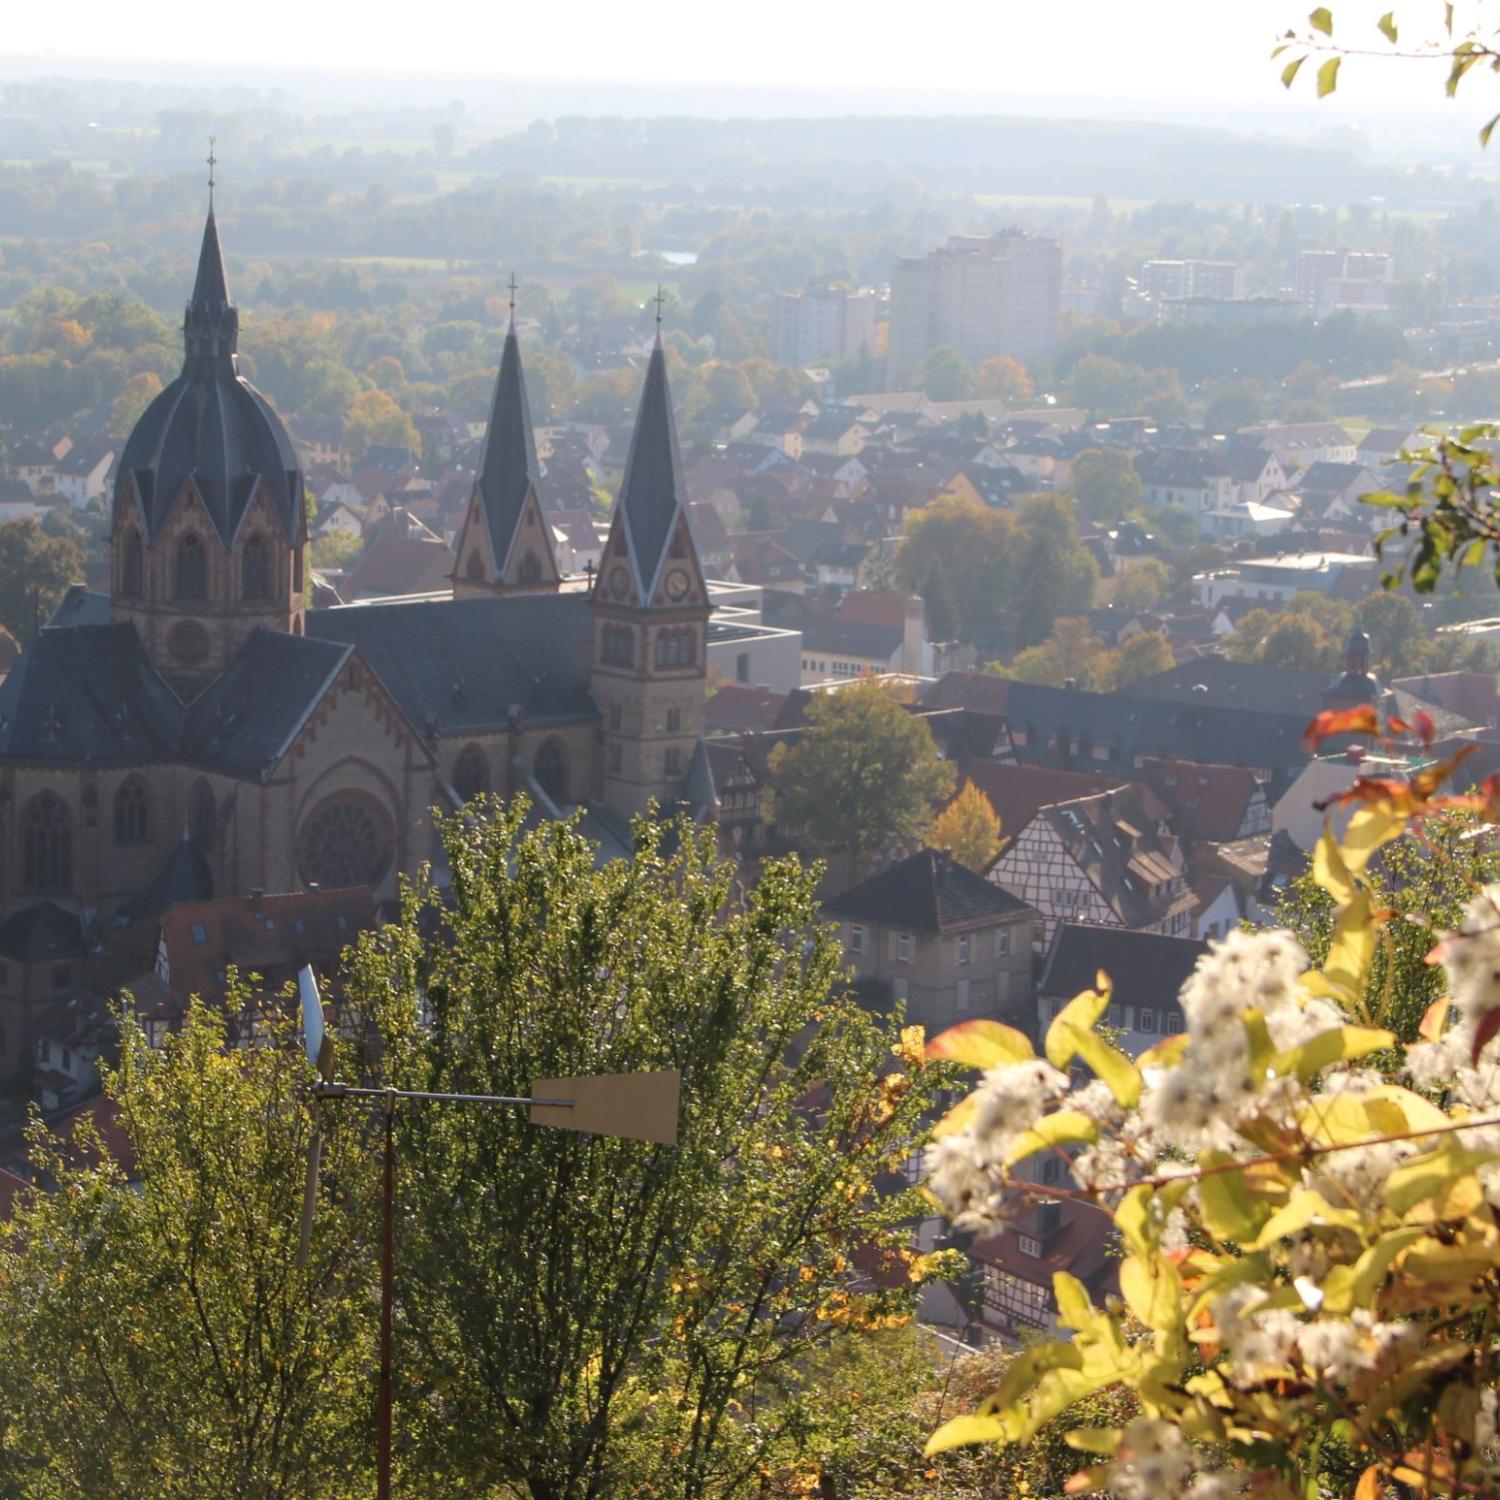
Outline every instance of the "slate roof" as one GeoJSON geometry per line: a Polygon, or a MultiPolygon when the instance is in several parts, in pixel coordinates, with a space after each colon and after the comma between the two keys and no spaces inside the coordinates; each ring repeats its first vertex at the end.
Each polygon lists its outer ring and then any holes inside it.
{"type": "Polygon", "coordinates": [[[88,948],[81,916],[45,899],[17,910],[0,923],[0,956],[24,964],[76,959],[85,956],[88,948]]]}
{"type": "Polygon", "coordinates": [[[134,625],[126,623],[43,628],[0,684],[0,759],[102,765],[140,762],[172,756],[178,746],[184,714],[180,700],[151,665],[134,625]]]}
{"type": "Polygon", "coordinates": [[[212,899],[213,893],[213,877],[208,861],[194,841],[184,833],[148,886],[116,909],[117,915],[127,922],[157,918],[177,903],[212,899]]]}
{"type": "Polygon", "coordinates": [[[1047,766],[1010,764],[987,759],[976,759],[965,765],[963,777],[983,794],[1000,820],[1002,837],[1009,840],[1027,826],[1042,807],[1118,788],[1126,783],[1122,777],[1065,770],[1047,766]]]}
{"type": "Polygon", "coordinates": [[[182,744],[182,758],[244,776],[256,776],[277,763],[351,653],[347,645],[259,628],[249,635],[226,669],[196,698],[187,712],[182,744]]]}
{"type": "Polygon", "coordinates": [[[507,727],[513,706],[527,723],[591,721],[599,715],[591,693],[592,626],[589,597],[581,591],[342,607],[307,614],[308,638],[353,644],[415,726],[441,736],[496,731],[507,727]]]}
{"type": "Polygon", "coordinates": [[[1144,932],[1064,922],[1058,928],[1046,958],[1037,993],[1048,998],[1068,998],[1094,987],[1096,975],[1102,969],[1112,980],[1114,1001],[1128,1005],[1159,1007],[1175,1004],[1180,988],[1209,947],[1204,941],[1144,932]]]}
{"type": "Polygon", "coordinates": [[[705,708],[704,727],[707,734],[732,734],[770,728],[785,701],[786,694],[768,689],[737,683],[727,683],[720,686],[709,699],[705,708]]]}
{"type": "Polygon", "coordinates": [[[687,499],[663,349],[659,338],[651,355],[618,501],[641,598],[648,601],[654,594],[656,580],[670,540],[674,522],[687,499]]]}
{"type": "Polygon", "coordinates": [[[1008,918],[1030,909],[1025,902],[964,867],[946,853],[926,848],[823,903],[826,913],[938,935],[977,923],[1008,918]]]}
{"type": "Polygon", "coordinates": [[[124,445],[116,475],[115,508],[129,504],[132,490],[139,495],[147,537],[156,536],[189,480],[196,486],[220,540],[229,545],[259,483],[263,485],[289,539],[302,535],[302,480],[296,454],[286,430],[266,400],[237,372],[235,358],[238,329],[237,311],[229,300],[215,220],[211,210],[205,226],[194,290],[184,318],[185,359],[179,376],[152,400],[124,445]]]}
{"type": "Polygon", "coordinates": [[[541,493],[540,472],[517,338],[513,324],[506,337],[492,400],[476,484],[482,498],[497,573],[503,571],[512,546],[526,496],[533,489],[541,493]]]}
{"type": "Polygon", "coordinates": [[[836,617],[815,615],[808,619],[803,628],[803,650],[836,654],[887,663],[902,648],[904,637],[903,627],[845,621],[836,617]]]}

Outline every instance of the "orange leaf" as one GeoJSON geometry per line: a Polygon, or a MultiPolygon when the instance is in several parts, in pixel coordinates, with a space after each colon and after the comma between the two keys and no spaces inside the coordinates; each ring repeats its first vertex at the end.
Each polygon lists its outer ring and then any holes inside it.
{"type": "Polygon", "coordinates": [[[1411,779],[1412,792],[1422,801],[1426,801],[1438,787],[1448,779],[1465,758],[1477,751],[1477,745],[1470,744],[1461,748],[1450,758],[1416,773],[1411,779]]]}
{"type": "Polygon", "coordinates": [[[1414,725],[1423,745],[1429,747],[1434,742],[1436,735],[1436,727],[1430,715],[1426,711],[1420,710],[1414,714],[1414,725]]]}
{"type": "Polygon", "coordinates": [[[1451,1002],[1448,996],[1443,996],[1429,1005],[1418,1028],[1419,1036],[1428,1041],[1436,1041],[1441,1037],[1446,1027],[1451,1002]]]}
{"type": "Polygon", "coordinates": [[[1409,814],[1415,811],[1412,789],[1407,782],[1394,778],[1376,778],[1358,777],[1352,785],[1343,791],[1313,804],[1314,809],[1321,812],[1333,806],[1349,803],[1386,803],[1394,810],[1409,814]]]}
{"type": "Polygon", "coordinates": [[[1354,1492],[1353,1500],[1381,1500],[1380,1471],[1379,1465],[1371,1465],[1362,1473],[1354,1492]]]}
{"type": "Polygon", "coordinates": [[[1109,1464],[1091,1466],[1076,1473],[1065,1482],[1064,1491],[1066,1495],[1085,1494],[1101,1489],[1108,1481],[1112,1469],[1109,1464]]]}
{"type": "Polygon", "coordinates": [[[1341,710],[1326,710],[1318,714],[1305,729],[1302,739],[1302,747],[1310,754],[1326,739],[1342,734],[1378,734],[1378,722],[1373,705],[1361,705],[1353,708],[1341,710]]]}

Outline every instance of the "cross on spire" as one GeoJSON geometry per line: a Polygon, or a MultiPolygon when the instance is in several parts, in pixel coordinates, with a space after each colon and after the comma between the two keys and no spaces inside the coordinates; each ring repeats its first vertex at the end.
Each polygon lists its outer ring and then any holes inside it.
{"type": "Polygon", "coordinates": [[[214,171],[217,160],[215,154],[216,136],[211,134],[209,138],[209,153],[207,159],[207,164],[209,168],[208,184],[209,192],[209,206],[211,212],[213,207],[213,197],[215,184],[214,171]]]}
{"type": "Polygon", "coordinates": [[[659,282],[658,291],[654,300],[656,304],[655,320],[657,336],[659,340],[662,323],[665,294],[663,288],[659,282]]]}
{"type": "Polygon", "coordinates": [[[511,322],[514,323],[516,304],[516,294],[518,287],[518,280],[513,270],[508,281],[509,297],[509,307],[511,322]]]}

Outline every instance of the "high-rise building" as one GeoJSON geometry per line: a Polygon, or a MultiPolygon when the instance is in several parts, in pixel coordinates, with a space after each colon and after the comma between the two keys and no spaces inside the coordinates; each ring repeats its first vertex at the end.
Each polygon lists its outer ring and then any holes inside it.
{"type": "Polygon", "coordinates": [[[1156,304],[1169,299],[1200,298],[1232,299],[1245,296],[1245,275],[1243,267],[1234,262],[1187,259],[1158,259],[1143,263],[1138,279],[1139,294],[1156,304]]]}
{"type": "Polygon", "coordinates": [[[1386,311],[1390,304],[1390,292],[1394,277],[1393,258],[1381,252],[1357,252],[1326,250],[1302,251],[1298,258],[1296,293],[1301,311],[1316,321],[1341,308],[1386,311]]]}
{"type": "Polygon", "coordinates": [[[864,349],[873,351],[875,346],[878,299],[873,291],[857,291],[835,283],[816,283],[800,293],[778,294],[775,312],[774,359],[782,365],[806,365],[851,358],[864,349]]]}
{"type": "Polygon", "coordinates": [[[892,272],[888,381],[897,389],[919,378],[927,358],[934,348],[951,345],[974,366],[995,355],[1046,355],[1058,344],[1062,249],[1056,240],[1009,229],[988,237],[954,235],[944,247],[899,262],[892,272]]]}

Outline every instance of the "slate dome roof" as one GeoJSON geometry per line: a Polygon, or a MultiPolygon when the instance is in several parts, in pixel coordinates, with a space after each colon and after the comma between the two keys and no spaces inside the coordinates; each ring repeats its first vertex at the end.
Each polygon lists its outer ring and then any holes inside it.
{"type": "Polygon", "coordinates": [[[148,539],[157,535],[186,482],[195,483],[221,541],[229,545],[259,481],[263,482],[290,538],[298,536],[302,502],[302,477],[289,435],[268,402],[236,370],[238,314],[229,298],[215,219],[211,208],[206,222],[193,294],[184,315],[185,359],[179,376],[152,400],[125,443],[118,468],[115,507],[129,503],[132,480],[141,500],[148,539]]]}

